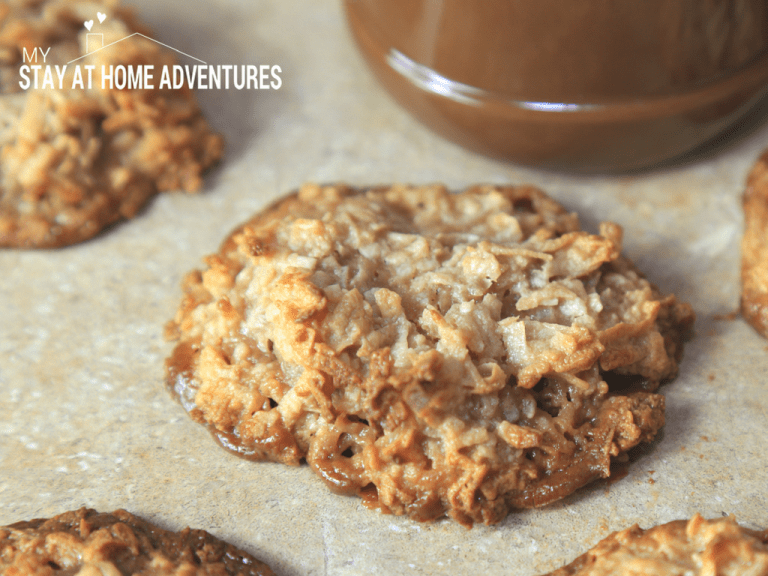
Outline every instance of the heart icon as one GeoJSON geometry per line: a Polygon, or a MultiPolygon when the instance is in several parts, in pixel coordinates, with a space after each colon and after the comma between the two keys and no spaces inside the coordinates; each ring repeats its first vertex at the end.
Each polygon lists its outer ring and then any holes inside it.
{"type": "Polygon", "coordinates": [[[93,20],[89,20],[84,22],[85,27],[90,31],[92,28],[93,24],[93,20]]]}
{"type": "Polygon", "coordinates": [[[103,23],[103,22],[106,18],[106,14],[99,12],[98,11],[97,15],[99,22],[99,23],[103,23]]]}

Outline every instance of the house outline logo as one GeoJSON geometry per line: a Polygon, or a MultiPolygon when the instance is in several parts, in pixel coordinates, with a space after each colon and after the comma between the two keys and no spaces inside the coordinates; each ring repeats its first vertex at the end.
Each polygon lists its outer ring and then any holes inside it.
{"type": "MultiPolygon", "coordinates": [[[[84,22],[84,27],[89,31],[86,35],[86,45],[85,54],[68,62],[67,65],[72,64],[84,58],[102,50],[108,48],[137,35],[149,40],[203,64],[208,64],[206,62],[183,52],[167,44],[161,42],[138,32],[133,33],[107,45],[104,45],[103,33],[92,31],[95,21],[91,19],[84,22]],[[92,39],[94,44],[98,43],[98,47],[91,48],[92,44],[92,39]]],[[[99,24],[103,24],[108,15],[99,11],[97,17],[99,24]]]]}
{"type": "Polygon", "coordinates": [[[72,64],[87,57],[107,48],[108,48],[135,36],[140,36],[159,45],[163,46],[185,56],[203,64],[207,64],[207,62],[195,57],[164,43],[138,32],[133,33],[107,45],[103,45],[103,33],[88,33],[86,36],[86,53],[77,58],[69,61],[67,65],[72,64]],[[89,45],[89,38],[92,36],[96,36],[101,38],[101,47],[91,50],[88,49],[89,45]]]}

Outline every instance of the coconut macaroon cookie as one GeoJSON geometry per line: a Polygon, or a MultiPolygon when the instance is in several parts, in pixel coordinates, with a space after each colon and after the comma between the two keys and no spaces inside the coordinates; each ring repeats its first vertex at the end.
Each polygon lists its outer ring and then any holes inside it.
{"type": "Polygon", "coordinates": [[[211,131],[190,89],[159,89],[161,69],[177,62],[171,52],[145,37],[131,34],[143,29],[115,1],[91,2],[80,0],[21,0],[0,3],[0,247],[55,247],[83,241],[113,222],[134,216],[150,197],[159,191],[180,189],[190,192],[200,189],[202,172],[222,157],[223,139],[211,131]],[[154,89],[138,89],[102,89],[102,66],[115,70],[120,64],[135,72],[141,66],[155,66],[154,89]],[[60,85],[55,66],[67,66],[60,85]],[[50,70],[54,85],[44,83],[46,67],[50,70]],[[30,68],[22,75],[22,65],[41,67],[36,71],[30,68]],[[76,71],[79,67],[82,85],[76,83],[76,71]],[[47,50],[44,64],[42,50],[47,50]]]}
{"type": "Polygon", "coordinates": [[[638,444],[652,440],[664,422],[664,398],[654,392],[661,381],[676,375],[683,339],[694,321],[691,307],[659,293],[620,253],[622,230],[615,224],[603,223],[597,236],[580,230],[577,218],[536,188],[479,186],[454,195],[441,186],[398,186],[356,190],[343,186],[305,185],[299,192],[251,219],[225,241],[219,253],[206,258],[207,269],[187,275],[183,303],[167,331],[178,343],[168,363],[168,385],[195,420],[206,425],[223,446],[247,458],[297,464],[304,460],[336,492],[360,495],[367,506],[425,521],[447,514],[462,524],[499,522],[511,508],[535,507],[562,498],[592,480],[610,475],[610,462],[638,444]]]}
{"type": "Polygon", "coordinates": [[[0,573],[9,576],[53,576],[60,574],[83,576],[119,575],[184,576],[274,576],[273,571],[263,562],[202,530],[187,528],[177,533],[161,529],[123,510],[107,513],[99,513],[94,510],[82,508],[47,519],[37,519],[0,528],[0,573]]]}
{"type": "Polygon", "coordinates": [[[638,576],[642,575],[667,576],[713,576],[768,576],[768,531],[759,532],[740,527],[733,517],[706,520],[697,514],[690,521],[678,520],[643,531],[637,524],[628,529],[611,534],[592,549],[566,566],[552,572],[546,576],[638,576]]]}
{"type": "Polygon", "coordinates": [[[742,251],[741,274],[742,289],[741,300],[741,311],[744,318],[762,335],[768,337],[768,151],[765,151],[748,175],[746,190],[743,197],[743,206],[745,221],[745,228],[741,246],[742,251]]]}

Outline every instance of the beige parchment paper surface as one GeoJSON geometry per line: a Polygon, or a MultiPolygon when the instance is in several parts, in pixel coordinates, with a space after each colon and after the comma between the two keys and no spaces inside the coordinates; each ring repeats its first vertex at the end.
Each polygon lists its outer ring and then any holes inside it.
{"type": "Polygon", "coordinates": [[[747,171],[768,142],[767,103],[739,125],[738,136],[683,163],[635,175],[586,177],[547,173],[484,158],[434,136],[397,107],[373,80],[353,46],[338,3],[301,0],[200,0],[155,2],[131,1],[159,40],[211,64],[279,64],[283,85],[278,91],[202,91],[198,95],[213,125],[227,136],[226,160],[208,176],[201,195],[168,194],[154,200],[135,220],[116,226],[87,243],[56,251],[0,250],[0,525],[88,506],[105,512],[122,507],[165,528],[201,527],[264,559],[280,576],[432,574],[536,575],[567,562],[610,533],[637,522],[644,527],[700,513],[709,518],[731,513],[751,528],[768,527],[768,381],[768,344],[739,318],[726,318],[738,308],[739,243],[742,230],[740,196],[747,171]],[[678,379],[662,388],[667,397],[667,423],[661,438],[636,458],[623,480],[598,483],[546,508],[512,514],[499,525],[468,530],[448,520],[425,524],[366,510],[358,499],[332,495],[308,468],[242,461],[219,448],[203,428],[193,423],[163,388],[163,361],[172,347],[162,339],[163,326],[180,303],[180,278],[216,248],[227,233],[253,213],[306,181],[364,184],[444,182],[455,190],[476,182],[534,183],[580,215],[585,226],[594,231],[601,220],[613,220],[625,228],[625,250],[653,282],[693,304],[698,316],[695,337],[687,346],[678,379]]]}

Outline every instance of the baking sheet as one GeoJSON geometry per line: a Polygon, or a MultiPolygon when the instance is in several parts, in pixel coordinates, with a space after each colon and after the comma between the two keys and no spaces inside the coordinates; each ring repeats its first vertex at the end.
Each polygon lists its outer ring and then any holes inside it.
{"type": "Polygon", "coordinates": [[[135,220],[116,226],[90,242],[57,251],[0,251],[0,525],[87,506],[106,512],[121,507],[169,529],[201,527],[267,561],[280,576],[388,574],[539,574],[570,560],[611,532],[637,522],[644,527],[700,513],[709,518],[732,513],[747,527],[767,527],[765,438],[768,434],[768,343],[732,313],[737,311],[741,191],[748,170],[768,141],[767,102],[742,122],[728,143],[700,153],[682,164],[626,177],[577,177],[536,171],[478,156],[432,135],[393,103],[372,78],[355,52],[338,3],[300,0],[196,0],[160,3],[131,1],[161,41],[211,64],[279,64],[284,85],[277,91],[204,91],[198,95],[213,125],[227,136],[227,159],[209,175],[202,195],[167,194],[154,200],[135,220]],[[625,228],[625,250],[657,285],[691,303],[697,312],[696,335],[686,348],[678,379],[662,388],[667,398],[667,424],[660,440],[639,454],[623,480],[596,484],[547,508],[511,514],[499,525],[468,530],[448,520],[425,524],[366,510],[357,498],[333,496],[308,468],[246,462],[221,450],[202,427],[193,423],[163,388],[163,360],[172,348],[161,335],[181,299],[180,281],[237,223],[305,181],[363,184],[443,181],[456,190],[476,182],[534,183],[579,214],[593,231],[601,220],[613,220],[625,228]]]}

